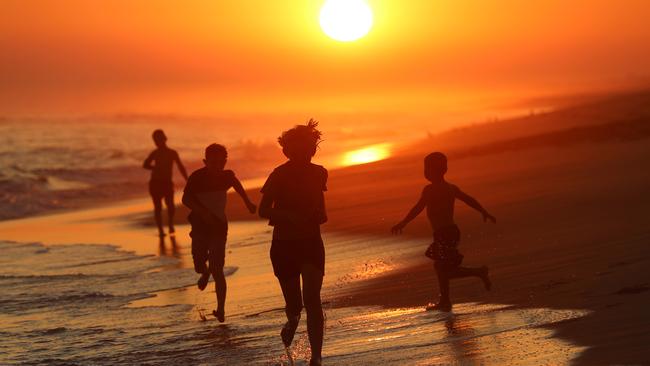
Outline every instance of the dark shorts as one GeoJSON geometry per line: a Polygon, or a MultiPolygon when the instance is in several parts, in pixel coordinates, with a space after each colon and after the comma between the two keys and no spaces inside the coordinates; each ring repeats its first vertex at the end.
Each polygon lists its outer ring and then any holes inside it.
{"type": "Polygon", "coordinates": [[[451,225],[435,230],[434,233],[434,242],[430,245],[425,253],[426,256],[434,260],[436,268],[447,269],[454,269],[460,266],[464,257],[458,250],[458,246],[460,239],[460,233],[459,228],[455,225],[451,225]]]}
{"type": "Polygon", "coordinates": [[[196,222],[192,224],[190,235],[192,239],[192,255],[194,264],[194,268],[197,273],[203,273],[207,270],[206,263],[207,261],[210,267],[215,268],[223,268],[225,264],[225,250],[227,238],[227,232],[228,228],[225,222],[215,227],[210,227],[200,222],[196,222]]]}
{"type": "Polygon", "coordinates": [[[285,279],[298,277],[301,273],[301,266],[305,264],[309,264],[313,265],[320,270],[324,276],[325,256],[325,252],[322,238],[317,237],[310,239],[288,240],[273,239],[270,254],[272,264],[275,276],[279,279],[285,279]]]}
{"type": "Polygon", "coordinates": [[[153,199],[158,199],[163,198],[169,196],[173,196],[174,192],[174,186],[172,181],[153,181],[153,180],[149,182],[149,192],[153,199]]]}

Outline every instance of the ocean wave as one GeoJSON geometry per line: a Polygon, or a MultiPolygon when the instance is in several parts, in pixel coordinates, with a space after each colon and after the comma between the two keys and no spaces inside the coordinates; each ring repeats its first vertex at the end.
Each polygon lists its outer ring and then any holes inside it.
{"type": "MultiPolygon", "coordinates": [[[[56,121],[60,123],[66,122],[65,127],[51,132],[50,120],[8,121],[0,125],[0,220],[12,219],[65,209],[71,209],[101,204],[109,202],[146,196],[148,192],[147,183],[150,173],[141,167],[142,162],[154,147],[149,137],[154,127],[164,128],[171,138],[170,146],[178,151],[188,171],[200,168],[204,147],[219,135],[223,139],[223,133],[217,124],[200,121],[194,121],[200,128],[194,128],[189,131],[176,121],[150,121],[138,118],[130,123],[128,129],[117,127],[114,120],[56,121]],[[43,134],[45,128],[49,133],[43,134]]],[[[271,140],[242,139],[233,135],[220,142],[228,145],[230,156],[229,164],[236,168],[238,176],[244,180],[264,176],[282,157],[276,143],[271,140]]],[[[176,180],[180,183],[180,176],[176,173],[176,180]]]]}
{"type": "Polygon", "coordinates": [[[90,302],[97,301],[106,301],[110,299],[116,298],[116,296],[107,293],[92,291],[71,291],[63,293],[57,293],[48,289],[40,291],[34,291],[26,293],[7,293],[0,301],[0,313],[10,313],[30,311],[47,308],[66,308],[72,305],[77,304],[87,306],[90,302]]]}
{"type": "Polygon", "coordinates": [[[147,258],[152,258],[156,255],[139,255],[139,256],[120,258],[108,259],[97,261],[88,262],[71,264],[72,265],[67,265],[54,267],[50,267],[57,269],[74,268],[81,267],[92,266],[111,263],[128,262],[128,261],[141,260],[147,258]]]}
{"type": "Polygon", "coordinates": [[[109,277],[105,275],[90,275],[79,273],[74,274],[49,275],[0,275],[0,281],[8,279],[33,280],[65,280],[85,278],[94,277],[109,277]]]}

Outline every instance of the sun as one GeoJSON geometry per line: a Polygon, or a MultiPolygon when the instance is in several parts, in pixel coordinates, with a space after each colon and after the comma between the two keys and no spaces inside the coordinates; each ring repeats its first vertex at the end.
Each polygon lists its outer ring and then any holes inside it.
{"type": "Polygon", "coordinates": [[[363,0],[329,0],[321,7],[320,18],[320,24],[324,33],[333,39],[344,42],[354,41],[366,35],[371,29],[373,22],[373,15],[370,6],[363,0]]]}

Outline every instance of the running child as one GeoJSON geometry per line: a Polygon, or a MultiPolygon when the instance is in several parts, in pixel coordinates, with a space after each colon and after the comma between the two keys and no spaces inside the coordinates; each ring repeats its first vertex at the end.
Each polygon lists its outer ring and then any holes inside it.
{"type": "Polygon", "coordinates": [[[256,207],[249,199],[244,189],[232,170],[224,170],[227,159],[227,150],[223,145],[211,144],[205,150],[204,167],[197,170],[191,174],[186,185],[182,201],[191,211],[188,218],[191,225],[192,253],[195,271],[201,275],[197,283],[200,290],[206,289],[211,274],[214,278],[217,301],[217,308],[212,314],[221,322],[225,322],[225,304],[227,287],[223,270],[225,262],[225,250],[228,226],[225,211],[227,192],[231,187],[240,195],[249,210],[253,215],[256,211],[256,207]]]}
{"type": "Polygon", "coordinates": [[[187,182],[188,177],[185,168],[182,163],[177,152],[166,145],[167,138],[165,134],[162,130],[158,129],[153,132],[152,137],[157,148],[147,157],[143,164],[143,168],[151,170],[151,176],[149,184],[149,190],[154,206],[154,216],[160,237],[165,236],[162,223],[162,200],[164,200],[168,213],[168,222],[170,235],[175,233],[173,222],[175,213],[174,194],[174,185],[172,179],[173,164],[176,163],[179,171],[187,182]]]}
{"type": "Polygon", "coordinates": [[[288,158],[287,162],[279,166],[271,173],[263,187],[259,213],[262,218],[269,219],[269,225],[273,226],[273,236],[270,255],[275,276],[277,277],[285,300],[285,312],[288,320],[281,331],[281,337],[285,347],[290,347],[300,320],[303,304],[306,309],[308,334],[311,347],[311,356],[310,365],[321,365],[324,320],[320,295],[324,275],[325,253],[319,226],[327,221],[324,199],[328,174],[324,167],[311,163],[321,139],[321,132],[317,129],[318,123],[311,119],[306,125],[299,125],[282,133],[278,140],[284,154],[288,158]]]}
{"type": "Polygon", "coordinates": [[[428,155],[424,161],[424,176],[432,183],[425,187],[419,200],[402,221],[393,227],[391,231],[395,234],[401,234],[404,227],[426,208],[428,218],[433,230],[433,242],[426,251],[425,255],[433,259],[439,285],[440,297],[437,304],[427,306],[427,310],[451,311],[452,305],[450,298],[449,281],[453,279],[467,277],[477,277],[482,280],[486,289],[490,291],[491,285],[487,267],[473,268],[461,266],[463,258],[457,248],[460,238],[460,232],[454,221],[454,200],[459,199],[482,214],[485,222],[490,221],[496,224],[496,219],[483,208],[477,200],[463,192],[456,186],[446,181],[444,177],[447,171],[447,157],[438,151],[428,155]]]}

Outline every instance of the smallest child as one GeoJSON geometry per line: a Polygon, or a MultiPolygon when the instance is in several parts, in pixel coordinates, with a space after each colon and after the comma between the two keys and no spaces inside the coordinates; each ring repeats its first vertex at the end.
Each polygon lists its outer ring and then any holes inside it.
{"type": "Polygon", "coordinates": [[[458,251],[457,247],[460,240],[460,232],[454,221],[454,208],[455,200],[459,199],[482,214],[484,221],[490,221],[496,224],[496,219],[483,208],[477,200],[462,191],[456,186],[446,181],[444,177],[447,171],[447,157],[438,151],[427,155],[424,161],[424,175],[431,183],[424,188],[420,199],[403,220],[392,228],[393,234],[400,234],[406,225],[416,217],[426,208],[428,218],[433,230],[433,242],[426,251],[425,255],[434,260],[434,267],[438,278],[440,295],[439,302],[434,305],[428,305],[427,310],[451,311],[452,305],[450,298],[449,281],[453,279],[467,277],[477,277],[482,280],[486,289],[490,291],[491,285],[486,266],[475,268],[461,266],[463,255],[458,251]]]}
{"type": "Polygon", "coordinates": [[[231,187],[240,195],[252,215],[256,212],[256,207],[249,199],[242,185],[232,170],[224,170],[227,159],[227,150],[223,145],[211,144],[205,150],[204,167],[197,170],[191,174],[186,185],[182,201],[191,211],[187,219],[191,223],[192,253],[195,271],[201,275],[197,283],[199,289],[204,290],[208,283],[211,274],[214,278],[217,301],[217,308],[212,314],[221,322],[225,321],[226,280],[223,271],[225,263],[225,250],[228,226],[225,211],[227,192],[231,187]]]}

